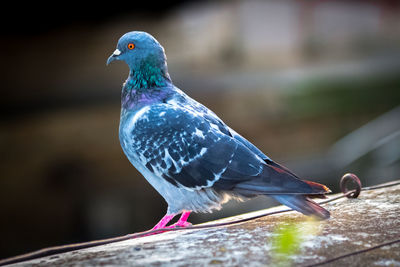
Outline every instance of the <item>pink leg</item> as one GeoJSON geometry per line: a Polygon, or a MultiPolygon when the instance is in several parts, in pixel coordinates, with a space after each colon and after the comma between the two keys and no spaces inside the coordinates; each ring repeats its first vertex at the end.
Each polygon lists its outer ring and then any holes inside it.
{"type": "Polygon", "coordinates": [[[167,214],[150,230],[154,230],[162,228],[166,228],[166,225],[177,215],[175,214],[167,214]]]}
{"type": "Polygon", "coordinates": [[[170,226],[166,227],[168,228],[185,227],[191,226],[192,224],[188,222],[187,221],[188,218],[191,212],[192,211],[184,211],[181,216],[179,220],[174,224],[170,226]]]}

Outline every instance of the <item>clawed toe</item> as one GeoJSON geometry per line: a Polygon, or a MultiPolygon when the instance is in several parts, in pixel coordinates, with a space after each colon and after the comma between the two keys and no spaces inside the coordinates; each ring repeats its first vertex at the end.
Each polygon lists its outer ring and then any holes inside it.
{"type": "Polygon", "coordinates": [[[176,223],[166,227],[167,228],[182,228],[192,226],[192,224],[191,223],[186,221],[182,222],[177,221],[179,222],[176,223]]]}

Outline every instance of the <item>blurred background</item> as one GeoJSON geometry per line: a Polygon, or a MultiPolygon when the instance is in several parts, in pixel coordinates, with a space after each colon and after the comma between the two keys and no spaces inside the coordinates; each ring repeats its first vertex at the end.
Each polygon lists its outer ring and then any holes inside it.
{"type": "MultiPolygon", "coordinates": [[[[14,255],[49,246],[110,237],[149,229],[165,214],[165,202],[127,160],[120,147],[118,137],[121,86],[128,74],[128,67],[120,61],[106,67],[106,59],[114,50],[119,37],[127,31],[138,30],[147,31],[157,38],[166,50],[170,75],[177,86],[213,110],[229,125],[251,141],[275,160],[285,165],[302,177],[326,184],[338,193],[338,180],[346,172],[357,173],[365,186],[400,179],[400,2],[392,0],[372,1],[326,1],[167,1],[156,3],[97,3],[96,7],[70,6],[60,3],[41,5],[12,3],[1,19],[2,30],[1,39],[2,62],[1,66],[0,129],[0,258],[14,255]]],[[[244,203],[230,203],[221,211],[210,214],[191,215],[191,221],[196,223],[277,205],[264,197],[244,203]]]]}

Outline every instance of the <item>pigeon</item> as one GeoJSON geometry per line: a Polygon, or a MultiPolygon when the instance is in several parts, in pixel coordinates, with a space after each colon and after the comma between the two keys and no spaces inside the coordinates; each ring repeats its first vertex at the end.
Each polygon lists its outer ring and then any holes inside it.
{"type": "Polygon", "coordinates": [[[166,215],[151,229],[186,227],[192,225],[187,220],[191,212],[210,212],[221,209],[221,205],[232,199],[242,201],[261,195],[269,196],[296,211],[324,220],[330,217],[329,212],[310,198],[324,198],[330,191],[325,185],[301,179],[290,170],[274,161],[249,141],[225,124],[214,112],[190,97],[174,85],[168,72],[165,50],[155,38],[147,32],[133,31],[125,34],[119,39],[117,47],[107,61],[107,65],[116,60],[124,61],[129,67],[129,75],[122,87],[119,138],[122,149],[133,166],[137,169],[165,200],[168,205],[166,215]],[[182,214],[176,223],[168,226],[171,220],[178,214],[182,214]]]}

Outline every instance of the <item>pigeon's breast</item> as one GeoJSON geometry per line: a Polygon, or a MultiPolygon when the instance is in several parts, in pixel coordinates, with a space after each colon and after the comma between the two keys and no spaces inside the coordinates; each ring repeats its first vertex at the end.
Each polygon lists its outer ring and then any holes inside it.
{"type": "Polygon", "coordinates": [[[134,131],[136,125],[139,120],[148,119],[148,113],[150,110],[150,106],[145,106],[140,109],[136,111],[122,109],[121,114],[120,124],[119,131],[119,137],[121,146],[124,152],[130,160],[133,159],[140,161],[140,155],[136,149],[134,149],[138,146],[142,146],[146,144],[139,144],[140,141],[135,134],[135,129],[134,131]]]}

